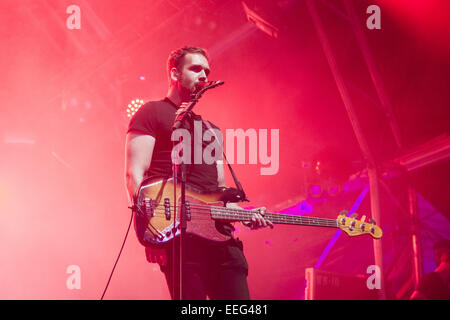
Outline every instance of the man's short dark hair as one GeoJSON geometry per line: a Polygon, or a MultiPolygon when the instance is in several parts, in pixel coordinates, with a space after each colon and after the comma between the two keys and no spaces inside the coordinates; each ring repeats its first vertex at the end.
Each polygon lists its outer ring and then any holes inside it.
{"type": "Polygon", "coordinates": [[[170,53],[167,63],[167,70],[169,78],[170,76],[170,70],[174,67],[178,70],[180,70],[180,66],[181,66],[184,60],[184,56],[189,53],[196,54],[202,54],[205,58],[209,60],[208,54],[207,53],[205,49],[199,47],[191,46],[186,46],[175,50],[170,53]]]}

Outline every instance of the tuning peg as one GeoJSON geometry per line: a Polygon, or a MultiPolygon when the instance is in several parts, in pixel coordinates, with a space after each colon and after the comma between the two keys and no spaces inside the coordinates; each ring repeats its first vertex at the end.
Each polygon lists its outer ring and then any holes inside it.
{"type": "Polygon", "coordinates": [[[369,223],[374,224],[372,225],[376,225],[376,221],[371,218],[369,218],[369,223]]]}
{"type": "Polygon", "coordinates": [[[354,213],[350,215],[350,218],[356,219],[358,216],[358,214],[356,213],[354,213]]]}

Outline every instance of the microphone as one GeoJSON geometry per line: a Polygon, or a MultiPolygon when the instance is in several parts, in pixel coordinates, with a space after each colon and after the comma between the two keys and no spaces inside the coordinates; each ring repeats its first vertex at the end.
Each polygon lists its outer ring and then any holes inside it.
{"type": "Polygon", "coordinates": [[[211,88],[224,84],[224,81],[220,80],[215,80],[217,81],[201,82],[197,83],[195,87],[197,92],[202,89],[206,87],[211,87],[211,88]]]}
{"type": "Polygon", "coordinates": [[[221,80],[217,80],[212,83],[214,86],[215,87],[216,86],[223,85],[225,82],[221,80]]]}
{"type": "Polygon", "coordinates": [[[175,130],[179,128],[187,114],[190,114],[194,106],[205,91],[216,87],[225,83],[223,82],[225,81],[217,80],[216,81],[204,82],[200,82],[194,85],[196,93],[191,94],[191,100],[183,109],[179,108],[179,114],[177,111],[177,116],[171,130],[175,130]]]}

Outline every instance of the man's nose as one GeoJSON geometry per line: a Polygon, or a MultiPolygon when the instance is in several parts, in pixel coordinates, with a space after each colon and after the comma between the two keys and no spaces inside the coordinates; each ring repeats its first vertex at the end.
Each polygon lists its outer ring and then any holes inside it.
{"type": "Polygon", "coordinates": [[[200,73],[198,80],[201,82],[205,82],[207,81],[207,77],[205,72],[203,69],[200,73]]]}

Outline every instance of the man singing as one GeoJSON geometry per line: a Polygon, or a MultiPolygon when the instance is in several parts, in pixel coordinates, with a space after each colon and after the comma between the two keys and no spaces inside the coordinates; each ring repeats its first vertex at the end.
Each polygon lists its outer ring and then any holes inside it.
{"type": "MultiPolygon", "coordinates": [[[[155,176],[172,177],[171,153],[173,146],[171,138],[173,125],[177,111],[183,103],[189,102],[192,94],[208,81],[208,76],[211,72],[207,52],[203,48],[189,46],[173,51],[169,56],[167,66],[169,82],[168,96],[159,101],[148,102],[139,109],[130,121],[126,139],[125,176],[130,203],[144,178],[155,176]]],[[[228,300],[250,299],[249,291],[247,283],[248,267],[243,251],[243,244],[239,239],[235,239],[232,234],[234,229],[232,224],[223,222],[223,229],[230,234],[230,240],[221,242],[212,241],[189,233],[183,238],[185,251],[182,290],[182,299],[191,300],[213,299],[228,300]]],[[[212,164],[198,163],[186,164],[187,184],[205,192],[214,191],[225,185],[224,169],[221,160],[212,164]]],[[[179,299],[179,274],[172,275],[174,263],[178,263],[172,259],[178,255],[172,255],[174,240],[176,251],[178,237],[161,247],[145,247],[147,261],[159,264],[161,270],[165,275],[172,299],[179,299]]],[[[262,216],[263,211],[254,211],[252,222],[244,225],[254,229],[269,226],[273,228],[273,224],[262,216]]],[[[209,129],[200,116],[194,115],[195,119],[202,121],[203,130],[209,129]]],[[[239,207],[233,203],[227,203],[227,207],[239,207]]],[[[192,118],[188,121],[188,127],[192,128],[192,118]]]]}

